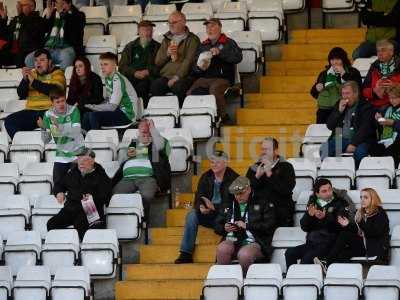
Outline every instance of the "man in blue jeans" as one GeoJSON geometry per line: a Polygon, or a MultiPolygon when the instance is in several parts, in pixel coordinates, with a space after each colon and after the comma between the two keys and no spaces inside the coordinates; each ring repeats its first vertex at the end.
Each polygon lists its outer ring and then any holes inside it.
{"type": "Polygon", "coordinates": [[[229,193],[229,187],[234,180],[240,175],[227,166],[227,155],[221,151],[216,151],[210,158],[211,168],[202,175],[199,181],[197,190],[195,196],[195,207],[187,216],[184,230],[184,234],[181,242],[180,253],[179,257],[175,261],[176,264],[189,263],[193,263],[193,252],[197,235],[198,226],[201,225],[208,228],[214,228],[216,218],[220,209],[227,206],[223,204],[234,201],[233,195],[229,193]]]}
{"type": "Polygon", "coordinates": [[[365,100],[361,98],[359,87],[357,82],[352,81],[348,81],[341,86],[341,98],[336,104],[327,121],[327,127],[333,132],[328,141],[321,146],[321,160],[328,156],[337,156],[346,155],[353,156],[357,167],[364,156],[367,156],[370,146],[376,143],[377,139],[375,120],[374,121],[375,110],[371,104],[365,100]]]}

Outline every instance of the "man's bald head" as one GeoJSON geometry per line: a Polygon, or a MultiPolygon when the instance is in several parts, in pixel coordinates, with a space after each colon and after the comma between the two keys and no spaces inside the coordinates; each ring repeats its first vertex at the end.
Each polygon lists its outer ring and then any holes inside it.
{"type": "Polygon", "coordinates": [[[185,32],[186,28],[186,18],[184,14],[182,12],[178,11],[174,11],[174,12],[170,14],[168,21],[170,32],[175,35],[176,34],[182,34],[185,32]]]}

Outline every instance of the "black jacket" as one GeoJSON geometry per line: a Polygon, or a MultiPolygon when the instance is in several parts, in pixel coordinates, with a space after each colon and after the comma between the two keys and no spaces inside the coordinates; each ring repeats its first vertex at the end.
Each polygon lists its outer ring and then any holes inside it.
{"type": "MultiPolygon", "coordinates": [[[[76,56],[84,55],[83,38],[84,33],[84,29],[86,22],[86,17],[84,13],[80,11],[74,6],[72,5],[71,11],[66,13],[62,13],[61,16],[65,21],[64,30],[64,38],[66,42],[74,48],[76,56]]],[[[52,16],[47,21],[47,33],[46,40],[50,36],[52,28],[54,24],[55,16],[56,12],[54,12],[52,16]]]]}
{"type": "MultiPolygon", "coordinates": [[[[377,138],[375,122],[374,118],[375,110],[371,104],[363,99],[359,99],[354,115],[352,118],[351,123],[354,129],[354,135],[350,143],[356,146],[365,143],[372,144],[376,142],[377,138]]],[[[335,106],[327,121],[327,127],[333,132],[330,138],[334,138],[336,128],[342,128],[344,120],[345,114],[348,108],[347,108],[341,113],[338,108],[339,106],[339,101],[335,106]]]]}
{"type": "MultiPolygon", "coordinates": [[[[195,209],[199,211],[199,209],[201,202],[201,197],[205,197],[210,200],[212,199],[213,195],[214,182],[215,178],[213,171],[211,169],[202,174],[199,180],[197,190],[195,194],[195,200],[194,205],[195,209]]],[[[229,193],[229,187],[234,180],[239,176],[235,171],[228,167],[227,167],[224,174],[223,180],[220,187],[221,199],[221,203],[230,203],[234,200],[234,196],[229,193]]]]}
{"type": "Polygon", "coordinates": [[[366,8],[371,7],[371,1],[368,1],[367,7],[361,11],[360,15],[361,19],[364,24],[369,26],[384,27],[400,27],[400,1],[397,2],[389,13],[385,15],[385,12],[376,12],[366,8]]]}
{"type": "MultiPolygon", "coordinates": [[[[230,222],[232,218],[232,213],[234,216],[234,220],[237,221],[241,220],[246,223],[246,230],[250,231],[257,243],[260,244],[262,251],[265,257],[269,258],[272,252],[271,244],[274,232],[277,226],[274,204],[269,201],[265,196],[263,197],[258,194],[252,193],[249,198],[247,211],[248,217],[248,222],[243,218],[241,217],[239,204],[235,201],[224,207],[224,208],[216,218],[215,232],[220,235],[226,237],[227,233],[224,228],[226,222],[230,222]]],[[[234,233],[238,240],[237,239],[238,244],[247,238],[245,230],[241,230],[234,233]]]]}
{"type": "Polygon", "coordinates": [[[54,194],[57,195],[57,193],[62,192],[66,193],[66,201],[64,206],[72,207],[78,209],[82,209],[81,201],[84,194],[91,194],[96,205],[99,214],[102,219],[104,218],[104,205],[108,206],[111,196],[111,190],[112,188],[111,181],[100,164],[95,163],[95,168],[93,172],[83,176],[79,170],[77,164],[74,164],[61,181],[60,183],[54,186],[54,194]]]}
{"type": "Polygon", "coordinates": [[[235,41],[229,38],[225,34],[221,34],[221,35],[217,42],[213,45],[209,39],[208,39],[201,43],[198,47],[194,61],[193,73],[195,78],[221,78],[226,79],[232,84],[234,84],[235,76],[235,64],[242,62],[242,52],[241,48],[237,45],[235,41]],[[204,71],[200,69],[197,65],[197,61],[200,54],[209,50],[215,47],[220,49],[219,55],[212,57],[210,65],[208,69],[204,71]]]}

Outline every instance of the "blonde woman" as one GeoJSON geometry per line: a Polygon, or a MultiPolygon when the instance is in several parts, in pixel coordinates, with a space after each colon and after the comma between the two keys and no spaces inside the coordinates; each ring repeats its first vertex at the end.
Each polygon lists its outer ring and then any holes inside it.
{"type": "Polygon", "coordinates": [[[325,262],[317,258],[313,261],[322,265],[325,270],[328,265],[335,262],[348,262],[351,257],[366,256],[371,258],[377,256],[377,262],[384,264],[388,263],[389,237],[389,220],[385,211],[382,207],[382,202],[379,196],[375,190],[371,188],[365,188],[360,192],[361,205],[356,214],[354,222],[348,219],[345,212],[337,216],[337,223],[343,228],[336,241],[325,262]]]}

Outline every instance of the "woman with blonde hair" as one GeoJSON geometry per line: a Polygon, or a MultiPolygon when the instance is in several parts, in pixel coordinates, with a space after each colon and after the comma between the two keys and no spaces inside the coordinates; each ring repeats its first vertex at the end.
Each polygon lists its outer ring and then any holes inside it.
{"type": "Polygon", "coordinates": [[[337,262],[349,262],[352,257],[366,257],[372,259],[376,257],[375,263],[388,264],[389,254],[389,220],[385,211],[382,207],[382,202],[379,196],[375,190],[371,188],[363,188],[360,193],[361,206],[357,211],[354,221],[349,219],[345,211],[338,213],[337,220],[338,225],[343,228],[325,261],[320,260],[318,257],[314,259],[315,263],[321,264],[325,270],[328,265],[337,262]]]}

